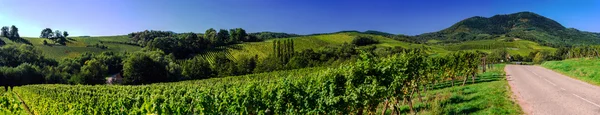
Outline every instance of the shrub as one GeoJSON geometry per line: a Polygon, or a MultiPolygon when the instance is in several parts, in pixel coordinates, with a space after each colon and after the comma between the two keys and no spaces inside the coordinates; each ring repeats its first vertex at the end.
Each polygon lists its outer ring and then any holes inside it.
{"type": "Polygon", "coordinates": [[[354,44],[358,46],[363,46],[365,45],[376,44],[380,42],[378,41],[373,38],[369,36],[358,36],[356,37],[352,40],[352,44],[354,44]]]}

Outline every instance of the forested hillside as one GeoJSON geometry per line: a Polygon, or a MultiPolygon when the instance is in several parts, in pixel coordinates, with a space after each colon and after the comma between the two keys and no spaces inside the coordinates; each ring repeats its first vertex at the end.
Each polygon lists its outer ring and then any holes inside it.
{"type": "Polygon", "coordinates": [[[557,22],[553,20],[531,12],[520,12],[518,13],[502,15],[497,15],[487,18],[478,16],[466,19],[459,22],[446,29],[436,32],[423,34],[415,36],[417,41],[418,40],[422,42],[427,42],[427,40],[439,40],[445,42],[458,42],[478,40],[488,39],[492,39],[500,37],[507,37],[513,39],[522,39],[536,42],[543,45],[555,47],[564,46],[600,44],[600,36],[596,33],[582,31],[572,28],[566,28],[557,22]]]}

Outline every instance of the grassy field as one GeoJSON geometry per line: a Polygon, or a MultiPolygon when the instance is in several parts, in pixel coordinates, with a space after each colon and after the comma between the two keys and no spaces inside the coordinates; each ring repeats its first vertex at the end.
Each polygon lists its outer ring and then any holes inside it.
{"type": "MultiPolygon", "coordinates": [[[[457,51],[466,50],[473,51],[477,50],[490,53],[494,49],[506,48],[510,54],[518,54],[526,57],[530,52],[537,51],[548,51],[553,52],[557,49],[551,47],[543,46],[531,41],[523,40],[518,40],[511,42],[506,42],[499,38],[498,39],[470,41],[460,43],[427,45],[425,44],[415,44],[404,42],[381,36],[356,33],[338,33],[336,34],[330,34],[310,36],[306,36],[290,38],[285,38],[294,40],[295,50],[300,51],[306,49],[316,49],[328,46],[334,46],[346,43],[350,43],[354,37],[359,35],[370,36],[381,42],[375,46],[390,47],[399,46],[405,48],[428,48],[430,54],[438,54],[443,55],[453,51],[457,51]]],[[[243,57],[248,57],[256,55],[262,58],[268,56],[272,51],[272,45],[275,40],[268,40],[263,42],[256,42],[246,43],[223,47],[219,50],[214,50],[206,54],[220,53],[232,57],[234,60],[243,57]]],[[[204,57],[210,57],[209,55],[204,57]]]]}
{"type": "MultiPolygon", "coordinates": [[[[330,34],[310,36],[295,37],[291,38],[277,39],[282,40],[292,39],[294,42],[294,49],[297,51],[301,51],[307,49],[316,49],[323,48],[329,46],[336,46],[340,45],[344,43],[351,43],[352,39],[356,36],[361,35],[366,36],[370,36],[376,39],[381,43],[375,44],[376,46],[391,47],[399,46],[405,48],[419,48],[423,47],[431,49],[430,53],[446,53],[447,51],[442,48],[429,46],[422,44],[415,44],[398,41],[393,39],[381,36],[363,34],[355,33],[338,33],[336,34],[330,34]]],[[[221,48],[223,50],[216,50],[212,52],[224,53],[226,55],[231,55],[234,59],[239,59],[243,57],[248,57],[258,55],[259,58],[264,58],[269,54],[273,52],[272,48],[274,40],[269,40],[262,42],[255,42],[239,44],[234,45],[221,48]],[[221,52],[225,50],[226,52],[221,52]]]]}
{"type": "Polygon", "coordinates": [[[558,72],[571,77],[596,85],[600,85],[600,70],[597,68],[600,68],[600,59],[598,58],[579,58],[575,59],[570,59],[559,61],[551,61],[545,62],[541,65],[544,67],[558,72]]]}
{"type": "MultiPolygon", "coordinates": [[[[430,114],[434,115],[443,114],[449,115],[450,114],[468,114],[491,115],[522,114],[524,114],[518,104],[511,99],[512,94],[509,88],[508,83],[505,79],[504,67],[505,65],[501,64],[494,67],[494,68],[487,72],[479,74],[475,84],[469,84],[464,86],[450,87],[448,83],[438,85],[436,90],[429,91],[424,95],[423,100],[426,102],[419,102],[417,97],[413,99],[415,111],[419,114],[430,114]]],[[[408,105],[404,104],[399,111],[404,114],[408,114],[410,113],[408,105]]],[[[390,109],[387,113],[392,113],[390,109]]]]}
{"type": "MultiPolygon", "coordinates": [[[[74,57],[78,56],[82,53],[87,52],[94,53],[98,53],[106,51],[119,52],[131,52],[136,51],[142,48],[138,46],[119,44],[111,43],[101,43],[101,41],[125,42],[131,40],[126,36],[107,36],[103,37],[101,36],[99,37],[74,37],[70,39],[66,46],[53,46],[43,45],[44,40],[51,42],[47,39],[41,38],[23,38],[32,44],[32,45],[43,52],[44,56],[55,59],[61,59],[67,57],[74,57]],[[99,44],[109,47],[106,49],[102,49],[94,47],[86,47],[89,45],[94,45],[99,44]]],[[[21,43],[16,43],[9,40],[5,38],[0,38],[9,44],[23,44],[21,43]]]]}
{"type": "Polygon", "coordinates": [[[506,42],[500,39],[494,39],[490,40],[484,40],[470,41],[458,43],[448,44],[439,44],[434,46],[437,47],[451,51],[468,50],[479,50],[484,52],[488,52],[488,53],[495,49],[506,48],[509,53],[515,55],[513,54],[518,54],[523,56],[527,56],[529,53],[537,50],[540,51],[548,51],[553,52],[557,49],[551,47],[543,46],[540,45],[534,42],[525,40],[518,40],[511,42],[506,42]]]}
{"type": "MultiPolygon", "coordinates": [[[[436,44],[432,45],[422,44],[415,44],[404,42],[381,36],[356,33],[338,33],[334,34],[327,34],[278,39],[280,40],[293,39],[296,51],[301,51],[307,49],[317,49],[332,46],[338,46],[344,43],[350,43],[355,36],[370,36],[381,42],[375,46],[388,47],[394,47],[399,46],[405,48],[427,48],[430,54],[439,54],[443,55],[452,51],[469,50],[473,51],[478,50],[486,52],[490,52],[494,49],[505,48],[512,54],[518,54],[523,56],[528,55],[530,52],[538,50],[553,51],[557,50],[551,47],[541,46],[534,42],[523,40],[517,40],[513,42],[506,42],[500,39],[470,41],[458,43],[446,44],[436,44]]],[[[46,57],[57,59],[68,57],[75,57],[85,52],[97,53],[105,51],[122,52],[132,52],[142,49],[138,46],[101,42],[102,41],[127,42],[131,39],[126,36],[100,36],[98,37],[75,37],[70,40],[66,46],[51,46],[43,45],[43,40],[47,40],[40,38],[24,38],[37,48],[41,50],[46,57]],[[94,45],[99,44],[107,46],[107,49],[102,49],[94,47],[86,47],[89,45],[94,45]]],[[[272,47],[274,40],[269,40],[262,42],[251,42],[221,47],[207,51],[201,55],[206,58],[211,58],[215,55],[219,54],[219,55],[223,54],[235,60],[245,57],[249,57],[257,55],[261,58],[268,56],[272,51],[272,47]]],[[[0,38],[10,44],[22,44],[13,42],[5,38],[0,38]]]]}

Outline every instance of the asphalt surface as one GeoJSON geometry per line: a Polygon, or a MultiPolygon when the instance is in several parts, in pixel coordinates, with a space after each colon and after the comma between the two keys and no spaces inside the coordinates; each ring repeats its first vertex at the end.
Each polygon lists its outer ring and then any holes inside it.
{"type": "Polygon", "coordinates": [[[505,69],[510,86],[515,98],[525,113],[535,115],[600,115],[600,87],[593,85],[587,83],[538,66],[518,65],[507,65],[505,69]]]}

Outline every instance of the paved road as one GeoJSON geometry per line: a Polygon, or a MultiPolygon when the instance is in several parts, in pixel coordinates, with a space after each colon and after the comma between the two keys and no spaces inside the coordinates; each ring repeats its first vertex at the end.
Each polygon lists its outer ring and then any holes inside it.
{"type": "Polygon", "coordinates": [[[518,102],[527,114],[542,115],[600,115],[600,87],[586,83],[538,66],[514,65],[507,65],[505,69],[511,89],[518,102]]]}

